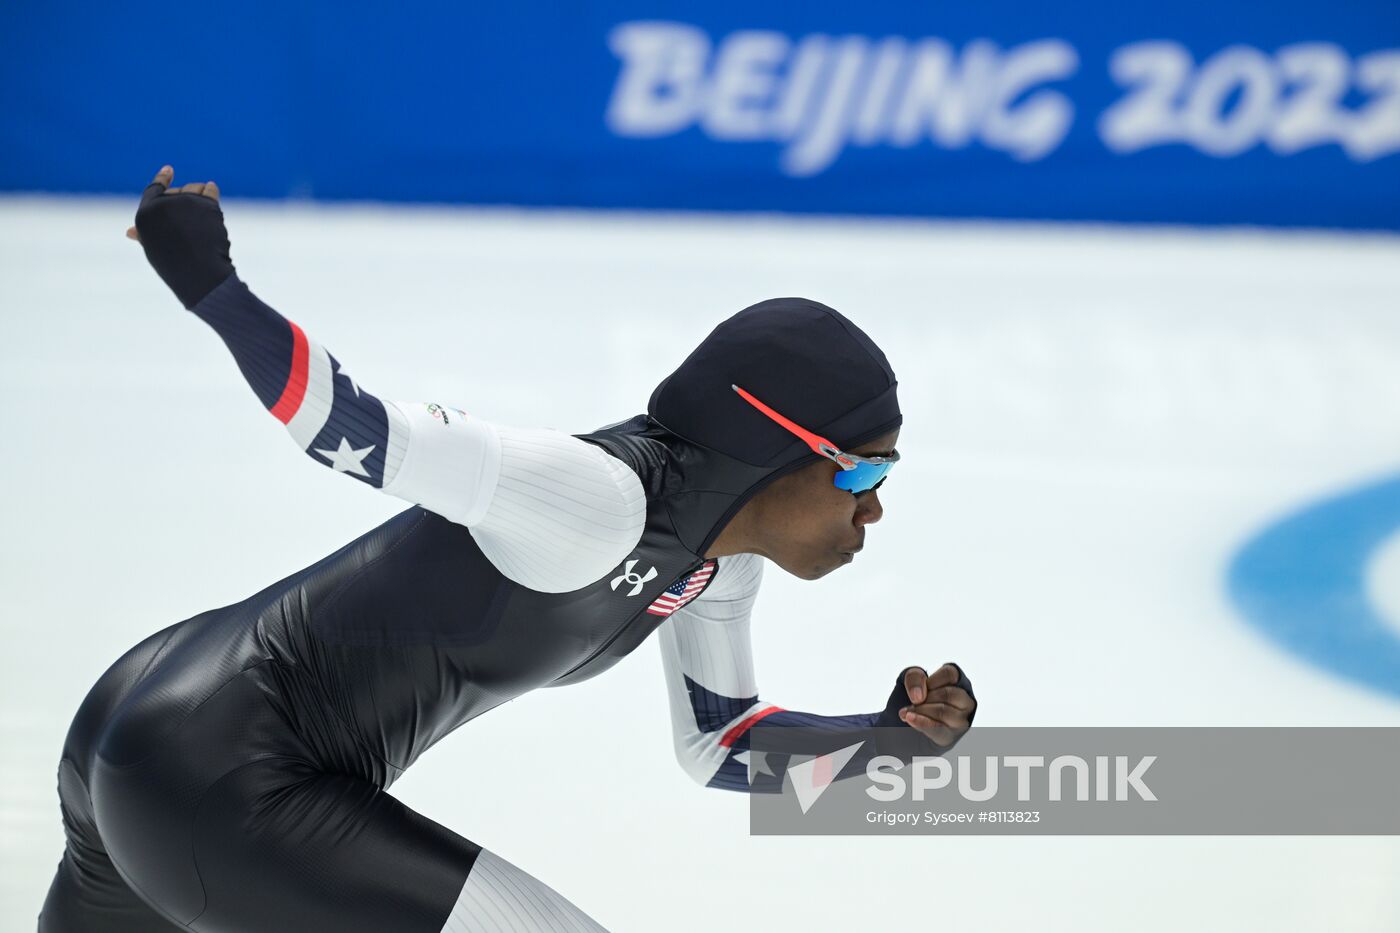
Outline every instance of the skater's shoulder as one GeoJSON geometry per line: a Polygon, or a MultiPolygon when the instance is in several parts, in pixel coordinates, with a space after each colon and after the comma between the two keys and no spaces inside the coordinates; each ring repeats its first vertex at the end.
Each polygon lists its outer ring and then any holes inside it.
{"type": "Polygon", "coordinates": [[[662,432],[658,432],[644,413],[624,421],[602,427],[592,432],[575,435],[578,439],[601,448],[613,457],[630,467],[651,491],[653,486],[659,489],[661,480],[672,460],[672,451],[662,432]]]}
{"type": "Polygon", "coordinates": [[[752,598],[758,591],[762,582],[763,559],[757,554],[743,553],[716,558],[716,567],[713,581],[696,599],[703,601],[734,601],[752,598]]]}

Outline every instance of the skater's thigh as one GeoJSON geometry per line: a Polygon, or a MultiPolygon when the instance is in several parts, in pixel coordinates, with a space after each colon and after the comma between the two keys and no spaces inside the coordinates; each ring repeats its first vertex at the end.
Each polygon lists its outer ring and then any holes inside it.
{"type": "Polygon", "coordinates": [[[224,776],[205,793],[193,829],[194,856],[205,897],[205,908],[190,926],[202,933],[221,933],[250,930],[304,933],[396,930],[405,933],[440,933],[481,850],[468,840],[417,813],[369,781],[343,774],[327,774],[276,759],[251,763],[224,776]]]}
{"type": "Polygon", "coordinates": [[[164,917],[141,898],[118,872],[97,833],[86,788],[74,762],[64,759],[59,768],[59,796],[66,838],[65,849],[41,911],[38,927],[40,933],[163,933],[187,929],[164,917]]]}
{"type": "Polygon", "coordinates": [[[39,933],[174,933],[188,929],[167,919],[140,898],[119,875],[105,852],[98,849],[83,849],[70,842],[63,855],[41,911],[38,924],[39,933]]]}

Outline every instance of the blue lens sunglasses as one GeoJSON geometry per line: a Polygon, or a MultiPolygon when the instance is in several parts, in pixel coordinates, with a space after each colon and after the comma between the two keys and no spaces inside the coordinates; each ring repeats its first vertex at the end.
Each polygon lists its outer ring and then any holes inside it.
{"type": "Polygon", "coordinates": [[[780,414],[737,385],[731,385],[733,389],[747,402],[775,422],[804,441],[812,451],[836,463],[840,468],[834,478],[834,485],[838,488],[857,494],[873,490],[882,484],[887,474],[900,457],[898,451],[892,451],[888,457],[865,457],[844,452],[823,437],[805,429],[780,414]]]}

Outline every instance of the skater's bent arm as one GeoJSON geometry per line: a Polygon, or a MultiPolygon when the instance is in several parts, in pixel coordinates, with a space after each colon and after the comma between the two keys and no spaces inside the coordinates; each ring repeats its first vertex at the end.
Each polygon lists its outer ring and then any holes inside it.
{"type": "MultiPolygon", "coordinates": [[[[759,698],[755,680],[750,638],[750,617],[761,579],[762,559],[749,553],[720,559],[715,582],[698,598],[672,615],[659,634],[671,713],[675,751],[680,764],[693,779],[704,786],[744,792],[772,792],[781,787],[787,761],[781,756],[750,751],[751,729],[760,722],[769,725],[802,726],[831,735],[833,752],[841,743],[841,735],[873,727],[881,713],[827,716],[789,710],[759,698]]],[[[861,770],[869,754],[852,758],[838,776],[845,778],[861,770]]]]}
{"type": "MultiPolygon", "coordinates": [[[[925,734],[900,720],[899,710],[910,703],[903,670],[882,711],[830,716],[785,709],[758,696],[750,640],[750,618],[761,581],[762,559],[752,553],[720,558],[714,581],[700,596],[673,614],[659,632],[677,758],[687,774],[704,786],[754,793],[779,792],[790,761],[828,754],[835,780],[863,773],[871,758],[885,753],[908,760],[912,755],[938,755],[953,747],[933,744],[925,734]],[[800,751],[795,760],[791,754],[751,749],[752,730],[758,725],[802,728],[786,744],[800,751]]],[[[956,685],[972,698],[972,685],[958,668],[956,685]]]]}
{"type": "Polygon", "coordinates": [[[600,448],[560,432],[500,427],[438,403],[383,401],[360,385],[334,356],[303,330],[253,294],[228,261],[228,242],[215,191],[168,193],[171,174],[167,166],[147,190],[137,217],[138,237],[152,263],[186,307],[218,333],[260,402],[283,424],[299,448],[317,462],[470,528],[479,546],[500,571],[519,584],[545,592],[568,592],[589,584],[619,564],[641,538],[647,501],[636,473],[600,448]]]}
{"type": "Polygon", "coordinates": [[[635,472],[600,448],[558,431],[501,427],[440,403],[383,401],[359,384],[335,357],[301,329],[260,300],[234,274],[191,310],[222,336],[259,400],[286,428],[299,448],[317,462],[472,529],[476,540],[500,571],[525,586],[547,592],[566,592],[586,585],[615,567],[640,538],[645,518],[645,496],[635,472]]]}

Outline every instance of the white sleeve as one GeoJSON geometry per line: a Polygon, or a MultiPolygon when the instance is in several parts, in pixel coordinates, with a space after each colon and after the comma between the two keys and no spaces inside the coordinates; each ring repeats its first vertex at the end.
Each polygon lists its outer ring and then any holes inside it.
{"type": "Polygon", "coordinates": [[[720,777],[720,769],[745,771],[746,753],[733,748],[735,742],[755,721],[780,708],[758,700],[750,638],[750,618],[762,578],[762,558],[751,553],[719,558],[715,581],[700,596],[673,614],[658,632],[666,678],[676,757],[686,772],[700,784],[710,784],[720,777]]]}
{"type": "Polygon", "coordinates": [[[390,447],[401,453],[385,476],[384,491],[414,503],[465,526],[494,566],[514,582],[541,592],[570,592],[593,582],[620,564],[640,539],[645,524],[646,496],[633,469],[597,446],[558,431],[498,426],[453,409],[429,403],[385,402],[390,422],[390,447]]]}
{"type": "Polygon", "coordinates": [[[659,632],[672,719],[675,753],[684,770],[697,782],[708,787],[743,792],[771,792],[782,786],[794,756],[752,749],[750,730],[758,724],[804,728],[813,755],[830,755],[831,774],[838,780],[861,773],[877,746],[860,738],[850,745],[849,735],[870,729],[879,723],[882,712],[830,716],[788,709],[760,699],[755,677],[750,638],[750,618],[761,580],[762,557],[746,554],[720,558],[715,580],[699,597],[673,614],[659,632]]]}

